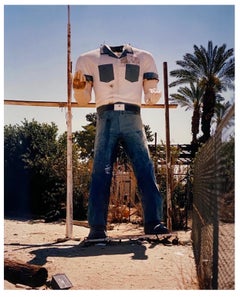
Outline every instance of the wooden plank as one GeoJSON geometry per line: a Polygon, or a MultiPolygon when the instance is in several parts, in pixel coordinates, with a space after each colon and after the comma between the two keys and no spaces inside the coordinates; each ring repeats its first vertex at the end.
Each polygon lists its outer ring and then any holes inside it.
{"type": "MultiPolygon", "coordinates": [[[[35,106],[52,107],[56,107],[63,108],[67,107],[67,102],[53,101],[37,101],[19,100],[15,100],[5,99],[4,102],[5,105],[11,105],[30,106],[35,106]]],[[[78,103],[74,102],[72,102],[71,105],[72,108],[95,108],[96,106],[96,104],[95,103],[91,103],[79,105],[78,103]]],[[[163,104],[158,104],[150,105],[142,104],[141,107],[144,108],[165,108],[165,105],[163,104]]],[[[169,104],[169,108],[177,108],[178,104],[169,104]]]]}

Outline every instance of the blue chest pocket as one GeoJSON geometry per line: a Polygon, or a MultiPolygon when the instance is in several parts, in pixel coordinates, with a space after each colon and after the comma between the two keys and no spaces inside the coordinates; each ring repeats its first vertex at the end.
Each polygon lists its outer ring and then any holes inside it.
{"type": "Polygon", "coordinates": [[[111,81],[114,80],[114,77],[113,64],[102,64],[104,65],[99,65],[98,67],[99,73],[99,77],[101,82],[106,82],[106,83],[111,81]]]}
{"type": "Polygon", "coordinates": [[[140,69],[139,65],[130,64],[126,64],[126,66],[125,79],[131,82],[135,82],[138,81],[139,77],[139,73],[140,69]]]}

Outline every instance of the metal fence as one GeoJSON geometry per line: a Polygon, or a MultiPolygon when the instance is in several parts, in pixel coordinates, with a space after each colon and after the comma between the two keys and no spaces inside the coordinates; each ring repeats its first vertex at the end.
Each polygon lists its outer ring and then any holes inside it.
{"type": "Polygon", "coordinates": [[[234,214],[234,147],[235,140],[234,131],[234,104],[228,112],[217,128],[214,135],[198,152],[194,161],[193,207],[193,217],[192,236],[194,252],[200,285],[201,289],[209,289],[230,290],[235,288],[235,259],[234,255],[235,245],[235,238],[234,229],[235,225],[234,214]]]}

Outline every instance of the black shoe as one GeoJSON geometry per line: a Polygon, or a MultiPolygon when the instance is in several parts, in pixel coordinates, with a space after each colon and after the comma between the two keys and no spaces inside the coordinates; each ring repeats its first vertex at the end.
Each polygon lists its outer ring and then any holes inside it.
{"type": "Polygon", "coordinates": [[[90,230],[89,234],[87,238],[88,239],[103,239],[107,237],[106,230],[105,232],[105,227],[101,226],[97,226],[99,227],[91,227],[90,230]]]}
{"type": "Polygon", "coordinates": [[[145,234],[167,234],[171,233],[169,231],[163,224],[159,223],[160,224],[155,225],[157,224],[145,224],[144,229],[145,234]]]}

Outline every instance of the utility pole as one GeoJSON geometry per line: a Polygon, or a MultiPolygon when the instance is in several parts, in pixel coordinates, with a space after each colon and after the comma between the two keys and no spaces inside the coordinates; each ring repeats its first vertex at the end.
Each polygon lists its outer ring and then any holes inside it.
{"type": "Polygon", "coordinates": [[[170,142],[170,137],[169,118],[169,114],[168,83],[168,75],[167,62],[163,62],[164,78],[164,89],[165,109],[165,119],[166,139],[166,183],[167,203],[167,227],[171,232],[172,230],[172,195],[171,168],[171,163],[170,142]]]}
{"type": "Polygon", "coordinates": [[[66,238],[72,238],[73,220],[73,188],[72,167],[72,114],[71,110],[72,92],[72,73],[71,50],[71,36],[70,13],[70,8],[68,4],[68,13],[67,36],[67,181],[66,216],[66,238]]]}

